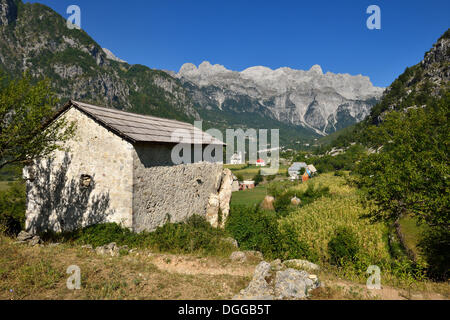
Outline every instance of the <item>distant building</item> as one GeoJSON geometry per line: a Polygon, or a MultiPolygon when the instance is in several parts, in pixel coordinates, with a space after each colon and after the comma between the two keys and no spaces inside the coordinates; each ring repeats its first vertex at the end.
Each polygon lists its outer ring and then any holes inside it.
{"type": "Polygon", "coordinates": [[[245,180],[247,181],[240,182],[239,187],[240,190],[244,190],[251,189],[255,188],[255,181],[251,180],[245,180]]]}
{"type": "Polygon", "coordinates": [[[306,168],[311,174],[312,175],[316,174],[317,172],[317,170],[314,165],[311,164],[306,167],[306,168]]]}
{"type": "Polygon", "coordinates": [[[266,166],[266,162],[262,159],[258,159],[256,162],[256,166],[266,167],[264,166],[266,166]]]}
{"type": "Polygon", "coordinates": [[[309,176],[307,172],[305,172],[302,176],[302,182],[304,182],[308,180],[309,180],[309,176]]]}
{"type": "Polygon", "coordinates": [[[296,162],[291,165],[291,166],[288,170],[288,171],[289,176],[297,176],[299,175],[302,168],[306,168],[307,166],[308,165],[304,162],[296,162]]]}
{"type": "Polygon", "coordinates": [[[243,164],[243,159],[242,154],[240,151],[239,153],[235,153],[231,156],[230,160],[230,164],[243,164]]]}

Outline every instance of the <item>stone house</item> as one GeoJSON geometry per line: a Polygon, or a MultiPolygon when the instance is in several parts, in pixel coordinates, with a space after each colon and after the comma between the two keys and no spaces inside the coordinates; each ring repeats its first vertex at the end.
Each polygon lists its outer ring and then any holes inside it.
{"type": "Polygon", "coordinates": [[[218,197],[219,191],[228,188],[223,186],[224,177],[222,162],[216,161],[206,162],[202,161],[176,165],[172,160],[172,150],[177,144],[172,138],[175,131],[180,130],[202,138],[200,142],[192,140],[190,147],[194,148],[194,144],[200,145],[203,151],[208,144],[222,149],[223,143],[189,124],[177,121],[142,115],[96,106],[74,101],[70,101],[59,111],[54,120],[64,117],[68,120],[76,122],[76,135],[65,144],[67,151],[57,151],[48,159],[40,159],[24,169],[24,177],[27,181],[26,231],[34,233],[50,230],[60,232],[103,222],[115,222],[136,232],[151,231],[167,222],[179,222],[195,214],[207,216],[212,224],[216,224],[219,207],[226,210],[230,197],[224,196],[218,197]],[[211,209],[209,202],[211,197],[224,199],[211,209]]]}
{"type": "Polygon", "coordinates": [[[239,186],[239,190],[245,190],[254,189],[255,187],[255,181],[251,180],[246,180],[242,182],[240,182],[239,186]]]}

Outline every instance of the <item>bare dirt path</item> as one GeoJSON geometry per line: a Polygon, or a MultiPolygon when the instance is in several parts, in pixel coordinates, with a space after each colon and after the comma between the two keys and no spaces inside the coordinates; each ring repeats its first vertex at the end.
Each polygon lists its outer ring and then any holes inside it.
{"type": "Polygon", "coordinates": [[[313,299],[341,299],[370,300],[446,300],[447,298],[443,295],[432,291],[416,292],[410,292],[404,289],[395,288],[388,286],[381,286],[381,289],[368,289],[365,285],[338,279],[340,280],[323,280],[323,287],[313,293],[313,299]]]}
{"type": "Polygon", "coordinates": [[[252,277],[256,264],[254,263],[237,263],[229,261],[226,259],[217,259],[213,257],[201,258],[190,256],[163,254],[150,254],[150,261],[161,270],[173,273],[192,275],[220,275],[243,276],[247,276],[252,277]]]}

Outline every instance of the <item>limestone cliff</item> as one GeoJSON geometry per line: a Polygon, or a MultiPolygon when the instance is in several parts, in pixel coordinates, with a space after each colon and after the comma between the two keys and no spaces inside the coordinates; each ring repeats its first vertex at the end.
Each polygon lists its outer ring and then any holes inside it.
{"type": "Polygon", "coordinates": [[[369,114],[371,108],[381,96],[383,89],[373,86],[368,77],[345,74],[334,74],[330,72],[324,74],[320,66],[316,65],[307,71],[282,68],[275,70],[266,67],[258,66],[249,68],[241,72],[231,71],[220,65],[212,65],[208,62],[203,62],[198,68],[194,65],[189,63],[183,65],[176,76],[184,82],[186,87],[190,89],[195,101],[205,108],[215,108],[225,112],[229,109],[235,109],[243,111],[253,111],[260,109],[265,115],[281,122],[310,128],[323,135],[362,120],[369,114]]]}

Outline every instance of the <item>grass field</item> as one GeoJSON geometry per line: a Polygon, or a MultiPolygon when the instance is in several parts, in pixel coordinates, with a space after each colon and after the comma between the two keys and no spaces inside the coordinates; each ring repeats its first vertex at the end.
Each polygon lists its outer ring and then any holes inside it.
{"type": "MultiPolygon", "coordinates": [[[[258,174],[258,173],[261,168],[253,165],[247,167],[245,164],[241,164],[243,165],[224,165],[225,168],[229,168],[235,175],[242,175],[242,177],[246,180],[254,179],[253,178],[254,176],[258,174]]],[[[285,177],[287,172],[288,166],[284,165],[280,165],[278,172],[278,175],[281,176],[285,177]]],[[[269,166],[265,168],[270,168],[269,166]]]]}
{"type": "Polygon", "coordinates": [[[4,191],[8,189],[9,188],[9,184],[12,182],[6,181],[0,181],[0,191],[4,191]]]}
{"type": "MultiPolygon", "coordinates": [[[[92,250],[85,249],[76,244],[64,243],[53,247],[49,245],[32,247],[26,245],[14,244],[15,240],[0,235],[0,299],[156,299],[230,299],[250,282],[256,265],[254,261],[235,263],[223,255],[207,256],[196,254],[172,254],[156,251],[150,248],[139,248],[132,253],[114,257],[98,255],[92,250]],[[68,275],[66,271],[69,265],[78,265],[81,270],[81,290],[68,290],[66,286],[68,275]]],[[[334,267],[327,263],[328,256],[327,245],[336,228],[343,225],[350,227],[356,234],[359,241],[363,268],[371,264],[380,265],[382,274],[382,291],[372,292],[376,295],[382,292],[381,299],[450,298],[449,283],[437,283],[429,281],[399,280],[382,263],[390,259],[386,238],[386,227],[382,224],[371,224],[360,216],[366,212],[358,198],[357,190],[346,184],[344,177],[337,177],[332,174],[322,174],[307,182],[290,187],[304,192],[310,184],[329,186],[330,194],[300,208],[280,220],[280,227],[282,231],[288,227],[293,229],[298,238],[306,242],[320,258],[316,261],[322,269],[316,273],[325,285],[319,293],[313,293],[313,299],[364,299],[369,298],[363,293],[367,276],[364,272],[358,274],[347,269],[334,267]]],[[[266,194],[266,185],[261,185],[254,189],[232,193],[232,204],[258,204],[266,194]]],[[[414,222],[406,220],[401,222],[404,232],[411,235],[411,241],[415,240],[418,232],[414,222]]],[[[7,187],[7,183],[0,183],[0,187],[7,187]]]]}
{"type": "Polygon", "coordinates": [[[230,299],[248,284],[256,263],[234,264],[229,260],[221,258],[163,254],[140,250],[134,253],[114,257],[98,255],[94,251],[66,244],[55,247],[32,247],[14,244],[12,239],[0,236],[0,300],[40,299],[80,299],[84,300],[119,299],[139,300],[192,299],[230,299]],[[70,275],[65,272],[70,265],[77,265],[81,271],[81,290],[69,290],[65,284],[70,275]]]}
{"type": "Polygon", "coordinates": [[[406,246],[410,249],[415,253],[417,257],[421,257],[421,253],[418,247],[418,244],[421,238],[421,234],[425,231],[425,227],[417,224],[417,220],[411,217],[402,217],[399,221],[401,233],[403,234],[406,246]]]}
{"type": "Polygon", "coordinates": [[[361,218],[361,215],[366,212],[359,200],[355,189],[347,185],[344,178],[335,176],[332,174],[323,174],[305,183],[298,185],[293,188],[303,192],[309,184],[315,184],[329,186],[331,197],[323,197],[308,205],[301,207],[296,211],[281,220],[280,224],[282,229],[288,227],[294,229],[299,238],[309,244],[315,254],[318,256],[322,263],[327,261],[329,257],[327,250],[328,243],[333,236],[337,227],[344,226],[351,228],[357,236],[360,246],[361,258],[372,264],[378,264],[381,262],[389,260],[389,251],[384,237],[387,231],[386,225],[380,223],[376,224],[372,224],[367,220],[361,218]]]}
{"type": "Polygon", "coordinates": [[[265,196],[267,191],[265,186],[264,185],[260,185],[255,188],[250,190],[246,190],[234,192],[232,195],[231,201],[231,205],[257,205],[262,202],[265,196]]]}

